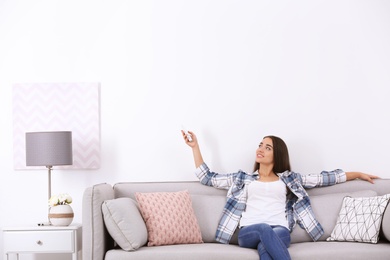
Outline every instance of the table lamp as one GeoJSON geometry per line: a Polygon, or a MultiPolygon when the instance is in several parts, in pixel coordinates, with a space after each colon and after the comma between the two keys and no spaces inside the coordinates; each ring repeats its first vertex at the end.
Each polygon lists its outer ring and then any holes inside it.
{"type": "Polygon", "coordinates": [[[68,165],[73,165],[72,140],[72,131],[54,131],[52,132],[26,132],[26,166],[45,166],[48,170],[48,201],[51,197],[51,171],[53,166],[68,165]]]}

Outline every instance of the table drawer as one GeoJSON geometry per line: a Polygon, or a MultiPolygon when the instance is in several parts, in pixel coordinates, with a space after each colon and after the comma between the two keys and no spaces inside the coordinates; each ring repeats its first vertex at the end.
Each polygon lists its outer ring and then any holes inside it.
{"type": "Polygon", "coordinates": [[[60,231],[8,231],[4,232],[4,249],[8,252],[74,252],[74,235],[73,231],[69,230],[62,230],[60,231]]]}

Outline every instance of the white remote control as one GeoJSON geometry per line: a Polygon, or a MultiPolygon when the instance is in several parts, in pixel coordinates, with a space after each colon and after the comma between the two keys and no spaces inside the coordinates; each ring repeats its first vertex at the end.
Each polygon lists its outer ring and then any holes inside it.
{"type": "Polygon", "coordinates": [[[192,137],[190,133],[188,132],[184,126],[182,126],[182,130],[183,130],[189,142],[192,142],[192,137]]]}

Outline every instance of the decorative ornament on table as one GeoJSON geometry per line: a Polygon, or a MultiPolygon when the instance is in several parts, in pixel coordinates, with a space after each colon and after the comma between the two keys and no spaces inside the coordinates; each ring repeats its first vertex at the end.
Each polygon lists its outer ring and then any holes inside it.
{"type": "Polygon", "coordinates": [[[71,206],[69,204],[73,203],[72,202],[72,197],[68,194],[58,194],[60,195],[55,195],[50,198],[49,203],[49,220],[52,225],[57,226],[67,226],[71,224],[73,220],[74,216],[73,210],[71,206]]]}

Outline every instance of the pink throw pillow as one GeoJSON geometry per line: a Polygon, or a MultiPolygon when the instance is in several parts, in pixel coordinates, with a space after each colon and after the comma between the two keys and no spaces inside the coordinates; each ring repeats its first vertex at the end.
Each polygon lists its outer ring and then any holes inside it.
{"type": "Polygon", "coordinates": [[[139,208],[146,225],[148,233],[148,246],[152,246],[178,244],[203,243],[200,230],[192,205],[191,197],[187,191],[181,191],[177,192],[166,192],[144,193],[135,193],[139,208]]]}

